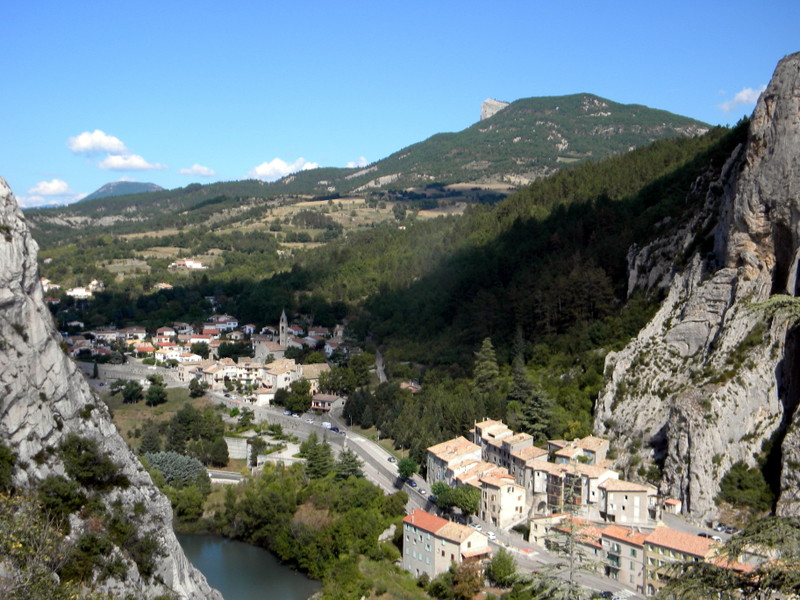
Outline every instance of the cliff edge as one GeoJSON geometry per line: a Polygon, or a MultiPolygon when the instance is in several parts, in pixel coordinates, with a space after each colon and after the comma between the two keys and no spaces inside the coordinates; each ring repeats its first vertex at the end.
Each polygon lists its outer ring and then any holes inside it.
{"type": "Polygon", "coordinates": [[[79,481],[81,487],[73,495],[89,499],[69,516],[69,539],[73,544],[85,531],[102,534],[114,517],[125,523],[125,548],[117,544],[106,554],[125,566],[110,575],[94,574],[87,583],[92,589],[121,597],[144,598],[164,597],[209,600],[222,600],[221,594],[209,587],[204,577],[186,559],[171,528],[172,514],[170,503],[158,489],[116,430],[105,405],[97,401],[77,366],[62,350],[59,337],[43,299],[37,265],[37,246],[7,183],[0,177],[0,390],[0,442],[17,454],[11,481],[15,489],[35,491],[43,480],[79,481]],[[98,450],[97,455],[113,462],[116,471],[98,483],[85,472],[76,475],[75,464],[70,465],[65,448],[73,448],[73,461],[91,455],[92,447],[98,450]]]}
{"type": "Polygon", "coordinates": [[[682,499],[685,513],[699,520],[714,517],[721,480],[736,462],[767,467],[776,496],[777,514],[797,514],[800,507],[800,429],[796,425],[800,386],[800,350],[798,334],[786,316],[767,317],[755,307],[777,293],[798,296],[800,268],[800,56],[800,52],[781,59],[750,120],[747,139],[726,161],[698,179],[689,195],[699,199],[700,208],[681,230],[644,248],[632,248],[629,257],[629,289],[660,287],[667,295],[656,316],[624,350],[607,356],[606,372],[610,379],[597,401],[595,431],[610,436],[621,451],[618,466],[630,476],[659,482],[661,493],[682,499]]]}

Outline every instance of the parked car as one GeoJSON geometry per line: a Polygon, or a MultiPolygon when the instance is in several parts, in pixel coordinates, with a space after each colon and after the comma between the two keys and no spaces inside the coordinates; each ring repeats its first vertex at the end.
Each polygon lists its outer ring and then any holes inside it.
{"type": "Polygon", "coordinates": [[[418,486],[417,482],[412,479],[407,480],[407,482],[410,487],[415,488],[418,486]]]}
{"type": "Polygon", "coordinates": [[[495,536],[497,535],[493,532],[490,531],[486,533],[487,536],[490,541],[495,541],[497,536],[495,536]]]}
{"type": "Polygon", "coordinates": [[[388,459],[389,462],[391,463],[395,463],[397,462],[395,457],[391,456],[388,459]]]}
{"type": "Polygon", "coordinates": [[[289,410],[284,410],[283,414],[289,416],[293,413],[289,410]]]}
{"type": "Polygon", "coordinates": [[[419,488],[418,491],[420,495],[425,496],[427,493],[425,489],[421,488],[419,488]]]}
{"type": "Polygon", "coordinates": [[[332,426],[334,427],[330,427],[330,431],[334,432],[339,433],[340,431],[338,427],[332,426]]]}

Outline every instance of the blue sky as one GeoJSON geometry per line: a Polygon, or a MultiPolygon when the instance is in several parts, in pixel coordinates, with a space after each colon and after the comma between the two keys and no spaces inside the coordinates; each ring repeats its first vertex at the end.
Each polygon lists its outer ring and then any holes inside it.
{"type": "Polygon", "coordinates": [[[731,124],[752,111],[759,89],[767,84],[780,57],[800,50],[800,2],[793,0],[766,2],[588,2],[484,1],[325,2],[213,1],[64,2],[30,0],[5,3],[0,12],[3,25],[0,41],[0,175],[8,181],[23,206],[70,203],[109,182],[121,179],[154,182],[166,188],[255,177],[270,180],[297,168],[367,164],[439,132],[462,130],[478,120],[481,102],[489,97],[507,101],[528,97],[590,92],[618,102],[642,104],[717,124],[731,124]]]}

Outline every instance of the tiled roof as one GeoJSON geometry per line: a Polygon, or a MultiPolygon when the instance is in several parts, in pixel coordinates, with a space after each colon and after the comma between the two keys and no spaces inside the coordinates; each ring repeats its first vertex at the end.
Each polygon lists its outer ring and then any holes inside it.
{"type": "Polygon", "coordinates": [[[491,486],[499,488],[505,485],[511,485],[519,487],[515,482],[513,477],[509,475],[489,475],[480,478],[480,481],[486,483],[491,486]]]}
{"type": "Polygon", "coordinates": [[[512,452],[511,456],[525,461],[537,459],[548,456],[548,451],[536,446],[531,446],[512,452]]]}
{"type": "Polygon", "coordinates": [[[580,448],[591,451],[597,452],[603,447],[608,445],[608,440],[601,438],[593,436],[588,436],[577,441],[576,445],[580,448]]]}
{"type": "Polygon", "coordinates": [[[403,520],[404,523],[407,523],[425,531],[435,534],[446,525],[450,522],[447,520],[431,514],[420,509],[415,509],[411,514],[406,516],[403,520]]]}
{"type": "Polygon", "coordinates": [[[631,528],[617,525],[608,525],[603,531],[603,537],[615,539],[631,545],[643,546],[648,534],[637,531],[631,528]]]}
{"type": "Polygon", "coordinates": [[[480,453],[480,447],[474,444],[462,436],[446,441],[428,448],[428,452],[440,459],[446,461],[474,453],[480,453]]]}
{"type": "Polygon", "coordinates": [[[617,479],[608,479],[599,485],[599,487],[608,491],[646,492],[654,488],[644,485],[617,479]]]}
{"type": "Polygon", "coordinates": [[[715,543],[710,539],[701,537],[662,526],[657,528],[645,538],[647,543],[682,552],[690,555],[704,558],[710,554],[711,546],[715,543]]]}
{"type": "Polygon", "coordinates": [[[436,532],[436,536],[455,542],[459,544],[465,540],[476,531],[469,527],[448,521],[445,522],[447,523],[436,532]]]}

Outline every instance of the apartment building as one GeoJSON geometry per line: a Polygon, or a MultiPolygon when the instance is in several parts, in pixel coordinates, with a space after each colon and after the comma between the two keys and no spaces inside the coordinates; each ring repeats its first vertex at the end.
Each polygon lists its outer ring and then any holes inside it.
{"type": "Polygon", "coordinates": [[[431,579],[448,570],[452,563],[460,564],[468,560],[479,560],[492,554],[485,535],[471,528],[441,518],[416,508],[414,511],[403,519],[403,569],[418,577],[425,572],[431,579]]]}

